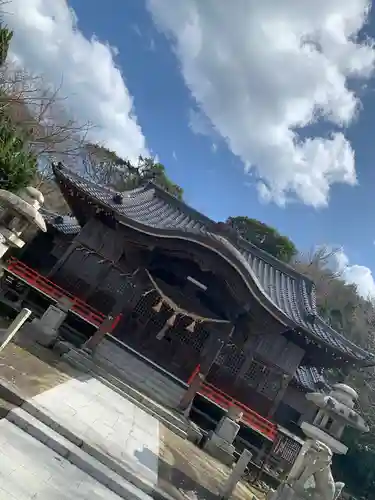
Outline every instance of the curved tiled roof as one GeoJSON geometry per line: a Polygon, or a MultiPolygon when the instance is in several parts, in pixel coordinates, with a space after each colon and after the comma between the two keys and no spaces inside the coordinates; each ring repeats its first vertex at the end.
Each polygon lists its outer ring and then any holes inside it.
{"type": "Polygon", "coordinates": [[[52,227],[61,233],[68,235],[75,235],[79,233],[81,229],[80,225],[75,217],[66,215],[60,215],[56,213],[53,213],[42,208],[39,210],[48,226],[52,227]]]}
{"type": "Polygon", "coordinates": [[[374,358],[372,354],[357,346],[327,324],[318,314],[315,301],[315,288],[313,282],[287,265],[243,239],[238,237],[234,240],[230,235],[224,236],[218,233],[216,223],[151,183],[121,194],[121,199],[114,201],[114,190],[99,186],[60,166],[53,168],[57,181],[79,190],[127,221],[133,221],[141,227],[152,229],[154,233],[187,238],[197,242],[203,242],[214,250],[227,256],[241,268],[243,278],[252,283],[252,290],[259,294],[258,298],[265,307],[277,315],[278,319],[288,327],[300,329],[312,339],[358,361],[371,363],[374,358]]]}
{"type": "Polygon", "coordinates": [[[315,391],[319,391],[323,388],[328,386],[322,373],[320,373],[318,369],[314,367],[299,366],[295,374],[294,379],[295,383],[308,391],[314,392],[315,391]]]}

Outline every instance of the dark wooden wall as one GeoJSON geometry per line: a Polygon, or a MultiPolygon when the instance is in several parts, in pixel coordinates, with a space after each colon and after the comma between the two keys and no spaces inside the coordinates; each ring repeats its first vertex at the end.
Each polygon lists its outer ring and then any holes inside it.
{"type": "Polygon", "coordinates": [[[247,404],[252,408],[263,414],[269,415],[274,412],[303,357],[304,351],[292,343],[287,341],[282,335],[257,335],[255,331],[255,336],[250,336],[244,345],[232,343],[223,349],[209,376],[209,382],[219,386],[235,398],[247,404]]]}

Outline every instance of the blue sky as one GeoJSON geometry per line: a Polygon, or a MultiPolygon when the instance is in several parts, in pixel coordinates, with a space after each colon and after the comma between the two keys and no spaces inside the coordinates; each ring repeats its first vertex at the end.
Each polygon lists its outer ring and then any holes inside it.
{"type": "Polygon", "coordinates": [[[231,215],[247,215],[272,225],[292,239],[300,249],[308,251],[315,245],[330,244],[342,247],[346,277],[369,290],[373,285],[371,270],[375,270],[375,229],[373,223],[375,204],[374,142],[372,136],[375,129],[375,86],[371,72],[375,58],[372,49],[361,44],[366,36],[375,36],[375,18],[370,12],[367,25],[362,14],[369,3],[364,0],[314,2],[266,0],[262,5],[255,1],[171,0],[69,0],[77,20],[73,24],[64,0],[56,0],[54,8],[46,1],[30,0],[27,8],[22,0],[13,0],[9,24],[17,30],[13,52],[16,60],[55,83],[62,77],[74,111],[82,118],[100,122],[94,138],[130,157],[138,152],[153,151],[165,165],[170,177],[184,188],[186,202],[217,220],[224,220],[231,215]],[[295,49],[296,38],[311,57],[308,65],[306,53],[295,49]],[[35,47],[24,42],[35,38],[35,47]],[[48,36],[53,35],[53,43],[48,44],[48,36]]]}

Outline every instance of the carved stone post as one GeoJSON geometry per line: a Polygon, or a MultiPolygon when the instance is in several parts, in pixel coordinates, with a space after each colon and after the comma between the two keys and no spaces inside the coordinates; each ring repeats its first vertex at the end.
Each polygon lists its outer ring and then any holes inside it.
{"type": "Polygon", "coordinates": [[[220,495],[220,500],[227,500],[231,497],[234,490],[237,484],[242,478],[249,463],[252,457],[252,453],[248,450],[244,449],[237,462],[226,481],[222,487],[220,495]]]}
{"type": "Polygon", "coordinates": [[[11,324],[8,327],[5,331],[4,337],[0,346],[0,351],[2,351],[14,337],[20,329],[30,316],[33,312],[29,309],[23,308],[18,314],[11,324]]]}

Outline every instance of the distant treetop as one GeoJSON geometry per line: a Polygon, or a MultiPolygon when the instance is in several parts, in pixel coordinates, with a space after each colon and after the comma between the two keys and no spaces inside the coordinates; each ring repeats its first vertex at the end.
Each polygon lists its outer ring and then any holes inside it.
{"type": "Polygon", "coordinates": [[[231,225],[243,238],[282,261],[286,262],[290,262],[297,253],[297,249],[293,242],[287,237],[282,235],[274,228],[255,219],[250,218],[246,216],[237,216],[227,218],[227,224],[231,225]]]}

